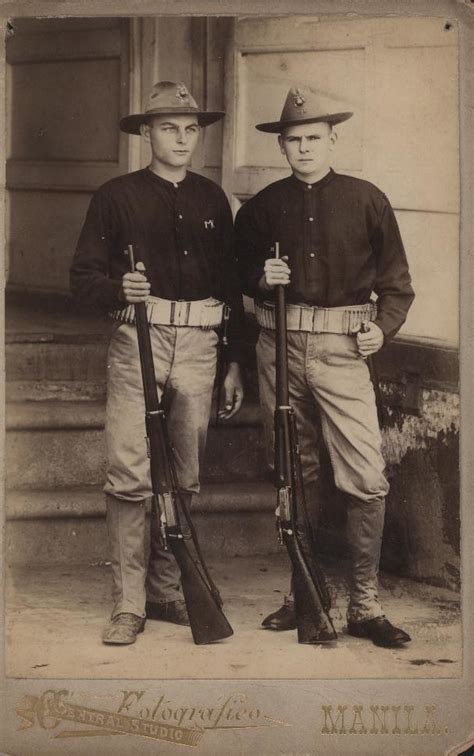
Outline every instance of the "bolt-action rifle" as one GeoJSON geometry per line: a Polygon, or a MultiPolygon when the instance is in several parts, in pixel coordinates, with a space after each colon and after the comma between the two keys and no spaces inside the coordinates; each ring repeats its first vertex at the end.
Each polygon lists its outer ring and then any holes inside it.
{"type": "MultiPolygon", "coordinates": [[[[276,285],[276,403],[274,419],[275,437],[275,485],[277,489],[277,527],[280,543],[285,543],[292,565],[292,580],[297,626],[298,642],[308,644],[324,643],[335,640],[337,636],[329,615],[330,597],[321,569],[315,561],[311,530],[306,509],[301,464],[299,453],[295,415],[289,401],[287,340],[285,287],[281,285],[276,285]]],[[[279,242],[275,246],[275,256],[279,258],[279,242]]]]}
{"type": "MultiPolygon", "coordinates": [[[[208,572],[202,555],[194,526],[178,488],[172,447],[167,433],[166,417],[158,398],[150,335],[145,302],[134,304],[145,404],[145,417],[152,486],[152,517],[157,518],[164,548],[172,551],[180,569],[183,594],[187,609],[194,642],[199,645],[213,642],[230,636],[234,633],[221,609],[222,603],[221,597],[208,572]],[[199,563],[199,567],[188,548],[186,540],[192,540],[199,563]],[[184,535],[180,520],[181,513],[185,518],[190,535],[184,535]]],[[[134,261],[133,247],[129,244],[128,251],[132,271],[146,272],[143,263],[134,261]]]]}

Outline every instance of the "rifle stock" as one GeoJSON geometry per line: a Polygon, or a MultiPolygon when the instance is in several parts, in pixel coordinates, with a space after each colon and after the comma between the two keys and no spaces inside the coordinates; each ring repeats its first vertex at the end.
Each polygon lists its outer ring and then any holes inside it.
{"type": "MultiPolygon", "coordinates": [[[[304,644],[326,643],[335,640],[337,636],[329,615],[330,598],[322,572],[308,546],[312,541],[307,518],[295,416],[289,401],[288,366],[286,324],[286,302],[284,286],[276,286],[276,397],[275,420],[275,484],[278,493],[277,524],[280,540],[285,544],[291,561],[298,642],[304,644]]],[[[279,246],[276,242],[275,257],[279,257],[279,246]]]]}
{"type": "MultiPolygon", "coordinates": [[[[152,501],[152,517],[158,518],[160,531],[165,548],[170,549],[176,560],[181,573],[182,590],[188,613],[193,639],[197,645],[207,644],[231,636],[234,632],[221,609],[222,603],[219,593],[210,578],[202,558],[196,534],[185,508],[184,502],[181,503],[202,568],[208,579],[206,580],[197,565],[186,544],[186,538],[181,528],[178,504],[180,497],[177,486],[172,449],[168,438],[165,415],[158,398],[151,343],[145,303],[138,303],[134,305],[145,402],[145,417],[153,496],[152,501]]],[[[135,270],[132,244],[128,248],[132,270],[135,270]]]]}
{"type": "Polygon", "coordinates": [[[194,643],[198,645],[208,644],[231,636],[233,631],[225,616],[217,604],[215,599],[204,580],[196,564],[190,554],[184,541],[172,540],[171,549],[181,572],[182,589],[188,612],[194,643]]]}

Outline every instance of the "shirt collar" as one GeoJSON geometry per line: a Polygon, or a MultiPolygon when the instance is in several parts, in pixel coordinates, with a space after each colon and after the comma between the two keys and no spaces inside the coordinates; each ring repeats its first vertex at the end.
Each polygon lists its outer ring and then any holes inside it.
{"type": "Polygon", "coordinates": [[[322,178],[318,181],[311,184],[298,179],[293,173],[289,178],[294,186],[301,190],[307,190],[308,188],[315,189],[319,189],[325,186],[332,181],[337,174],[335,172],[331,167],[328,173],[322,178]]]}
{"type": "Polygon", "coordinates": [[[174,182],[164,178],[153,172],[149,166],[143,169],[146,176],[154,182],[164,187],[177,188],[180,186],[185,186],[189,181],[189,170],[185,175],[184,179],[178,182],[174,182]]]}

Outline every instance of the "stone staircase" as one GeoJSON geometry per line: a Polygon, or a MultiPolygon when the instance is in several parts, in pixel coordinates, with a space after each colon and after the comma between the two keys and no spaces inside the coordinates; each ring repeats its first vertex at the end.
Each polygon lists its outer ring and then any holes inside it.
{"type": "MultiPolygon", "coordinates": [[[[62,564],[70,562],[100,562],[108,559],[103,486],[105,463],[104,433],[106,354],[110,327],[106,321],[75,315],[63,305],[55,310],[48,299],[46,308],[7,307],[6,352],[6,557],[11,564],[62,564]]],[[[456,356],[430,347],[423,351],[395,342],[383,358],[381,375],[387,404],[392,412],[384,434],[391,488],[387,503],[382,554],[382,570],[450,587],[459,587],[459,491],[456,374],[456,356]],[[409,377],[418,373],[423,376],[423,394],[416,397],[409,377]]],[[[275,495],[267,475],[254,369],[247,370],[247,400],[241,412],[227,424],[216,425],[213,412],[202,479],[202,490],[194,505],[194,519],[205,555],[227,558],[236,555],[268,554],[280,550],[275,535],[274,514],[275,495]]],[[[323,505],[317,533],[320,555],[341,558],[348,555],[344,536],[345,498],[335,489],[330,463],[322,454],[323,505]]]]}
{"type": "MultiPolygon", "coordinates": [[[[6,326],[6,557],[10,564],[35,563],[97,562],[107,560],[107,545],[102,488],[105,466],[104,432],[106,351],[108,340],[107,325],[93,323],[93,328],[64,326],[57,319],[49,327],[30,318],[30,325],[20,329],[6,326]]],[[[274,492],[266,477],[263,443],[258,406],[254,392],[249,391],[250,397],[239,415],[226,424],[211,419],[201,493],[194,505],[194,519],[205,554],[224,556],[270,553],[278,550],[273,520],[274,492]]],[[[251,375],[249,385],[256,383],[251,375]]]]}

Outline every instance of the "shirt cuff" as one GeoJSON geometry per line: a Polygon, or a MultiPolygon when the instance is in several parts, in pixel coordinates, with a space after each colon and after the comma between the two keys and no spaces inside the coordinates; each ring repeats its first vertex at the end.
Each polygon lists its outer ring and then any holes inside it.
{"type": "Polygon", "coordinates": [[[223,356],[225,363],[228,364],[235,362],[242,366],[244,364],[248,361],[247,352],[248,351],[247,347],[244,343],[240,342],[236,342],[234,343],[228,344],[225,348],[223,356]]]}
{"type": "Polygon", "coordinates": [[[104,288],[102,301],[107,303],[106,309],[109,310],[123,309],[128,306],[127,303],[118,298],[122,284],[122,280],[109,279],[105,279],[102,284],[104,288]]]}
{"type": "Polygon", "coordinates": [[[377,316],[377,318],[373,321],[382,331],[384,335],[384,339],[382,347],[386,345],[394,336],[396,332],[389,331],[388,324],[384,322],[383,316],[377,316]]]}
{"type": "MultiPolygon", "coordinates": [[[[267,293],[267,291],[260,288],[259,283],[261,279],[264,274],[263,268],[256,270],[252,275],[249,276],[247,283],[247,291],[248,295],[252,298],[260,298],[264,297],[267,293]]],[[[268,292],[272,291],[269,288],[268,292]]]]}

